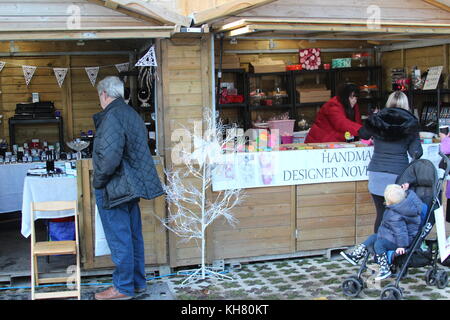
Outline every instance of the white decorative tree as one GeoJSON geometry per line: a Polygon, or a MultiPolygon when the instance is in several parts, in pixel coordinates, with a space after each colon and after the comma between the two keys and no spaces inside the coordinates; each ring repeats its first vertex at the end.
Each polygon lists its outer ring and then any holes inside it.
{"type": "Polygon", "coordinates": [[[187,242],[193,239],[197,242],[201,240],[201,266],[182,282],[189,282],[209,277],[216,278],[231,278],[214,271],[212,267],[207,267],[205,262],[206,240],[206,230],[217,218],[222,217],[231,225],[235,225],[237,221],[230,210],[242,202],[243,196],[241,189],[227,190],[221,192],[213,198],[207,198],[207,191],[212,185],[212,170],[225,156],[233,156],[234,147],[228,155],[224,154],[228,146],[234,145],[235,136],[228,135],[223,139],[224,127],[220,120],[217,121],[213,111],[205,108],[204,115],[204,121],[206,128],[203,136],[197,125],[194,129],[194,134],[185,128],[184,141],[194,141],[194,151],[183,149],[179,150],[179,167],[165,171],[167,182],[163,187],[166,193],[166,199],[168,203],[168,217],[164,219],[159,219],[167,229],[173,232],[180,237],[182,242],[187,242]],[[197,179],[201,184],[201,188],[186,181],[188,177],[197,179]]]}

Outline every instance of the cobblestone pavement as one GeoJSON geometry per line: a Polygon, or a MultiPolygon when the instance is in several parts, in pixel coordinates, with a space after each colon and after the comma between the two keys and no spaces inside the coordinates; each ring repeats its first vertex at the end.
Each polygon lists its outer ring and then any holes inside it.
{"type": "MultiPolygon", "coordinates": [[[[349,299],[362,300],[379,300],[381,288],[394,281],[394,278],[383,280],[380,284],[370,282],[372,274],[368,270],[363,276],[369,286],[356,298],[350,298],[344,295],[341,288],[343,280],[357,273],[359,267],[350,265],[339,257],[332,260],[322,257],[301,258],[243,264],[240,268],[227,271],[225,275],[230,276],[233,280],[206,280],[187,285],[182,285],[185,275],[172,275],[160,277],[149,276],[148,288],[146,292],[135,297],[136,300],[238,300],[248,299],[261,300],[267,299],[274,300],[345,300],[349,299]]],[[[429,267],[409,269],[407,276],[401,282],[400,286],[403,290],[403,300],[450,300],[450,285],[443,289],[439,289],[435,286],[428,286],[425,282],[425,274],[429,267]]],[[[107,288],[111,281],[111,277],[88,278],[90,279],[82,279],[82,299],[87,300],[93,299],[93,294],[107,288]]],[[[6,300],[25,299],[30,299],[30,289],[18,289],[0,290],[0,299],[6,300]]],[[[40,289],[47,291],[53,291],[53,287],[40,289]]],[[[438,266],[448,272],[448,268],[440,265],[438,266]]]]}

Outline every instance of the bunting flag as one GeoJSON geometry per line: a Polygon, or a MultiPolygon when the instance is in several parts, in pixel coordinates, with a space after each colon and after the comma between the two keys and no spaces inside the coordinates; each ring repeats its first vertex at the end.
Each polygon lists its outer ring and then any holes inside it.
{"type": "Polygon", "coordinates": [[[153,45],[149,50],[135,65],[136,66],[157,66],[155,50],[153,45]]]}
{"type": "Polygon", "coordinates": [[[68,71],[68,68],[53,68],[55,76],[57,80],[59,87],[61,88],[68,71]]]}
{"type": "Polygon", "coordinates": [[[0,61],[0,72],[1,72],[6,63],[4,61],[0,61]]]}
{"type": "Polygon", "coordinates": [[[115,64],[115,66],[119,72],[119,73],[124,71],[128,71],[129,69],[129,63],[122,63],[120,64],[115,64]]]}
{"type": "MultiPolygon", "coordinates": [[[[129,69],[129,63],[122,63],[120,64],[115,64],[115,66],[119,72],[119,73],[121,72],[128,71],[129,69]]],[[[124,83],[128,82],[127,81],[127,76],[125,76],[123,80],[124,83]]]]}
{"type": "Polygon", "coordinates": [[[29,66],[23,65],[25,66],[22,66],[23,71],[26,83],[27,87],[28,86],[32,78],[37,67],[35,66],[29,66]]]}
{"type": "Polygon", "coordinates": [[[95,87],[95,85],[97,77],[99,71],[99,67],[98,66],[96,67],[86,67],[85,70],[90,80],[92,85],[95,87]]]}

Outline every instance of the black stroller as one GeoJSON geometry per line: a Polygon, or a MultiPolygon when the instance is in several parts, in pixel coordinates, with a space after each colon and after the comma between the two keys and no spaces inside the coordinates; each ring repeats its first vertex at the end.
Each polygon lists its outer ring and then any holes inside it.
{"type": "MultiPolygon", "coordinates": [[[[410,187],[426,205],[421,216],[421,226],[417,235],[410,246],[403,255],[396,255],[395,251],[388,251],[388,258],[393,270],[393,274],[396,278],[395,283],[388,285],[382,289],[380,298],[383,300],[401,300],[403,297],[403,292],[399,285],[400,281],[406,274],[409,267],[418,268],[430,265],[432,267],[426,272],[425,279],[427,285],[435,285],[441,289],[446,287],[448,283],[448,276],[446,271],[437,267],[438,253],[437,244],[437,240],[425,240],[435,224],[434,210],[439,207],[442,186],[445,181],[450,170],[449,160],[445,155],[440,152],[439,155],[444,159],[447,164],[443,177],[438,177],[437,169],[431,161],[424,159],[417,159],[411,162],[401,175],[396,179],[396,184],[410,183],[410,187]],[[427,251],[422,248],[422,242],[426,243],[427,251]]],[[[370,255],[374,255],[373,247],[369,247],[365,256],[363,257],[361,266],[357,274],[344,280],[341,287],[345,295],[351,297],[356,297],[364,289],[366,284],[363,280],[361,276],[367,269],[367,263],[370,255]]]]}

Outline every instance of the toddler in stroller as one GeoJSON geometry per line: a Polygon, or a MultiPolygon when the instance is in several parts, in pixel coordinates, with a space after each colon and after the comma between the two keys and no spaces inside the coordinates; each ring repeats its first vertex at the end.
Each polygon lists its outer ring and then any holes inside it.
{"type": "Polygon", "coordinates": [[[399,255],[404,254],[406,248],[408,248],[419,231],[421,220],[420,215],[423,210],[426,214],[426,206],[419,198],[414,191],[408,189],[410,184],[405,182],[402,186],[395,184],[388,185],[385,190],[384,195],[386,203],[386,209],[384,213],[383,218],[377,233],[370,236],[362,243],[358,245],[348,252],[341,251],[341,255],[351,264],[356,265],[366,254],[369,247],[372,246],[375,252],[375,260],[380,266],[378,275],[375,278],[376,281],[384,279],[391,275],[390,262],[388,258],[388,251],[393,250],[399,255]]]}
{"type": "MultiPolygon", "coordinates": [[[[396,243],[396,248],[392,250],[389,248],[385,257],[381,258],[380,264],[391,265],[395,272],[395,284],[390,284],[383,288],[381,294],[381,300],[402,299],[403,293],[402,289],[399,287],[399,283],[406,274],[409,267],[418,268],[430,265],[431,267],[427,272],[425,276],[427,285],[435,285],[440,289],[447,286],[448,280],[446,271],[437,269],[437,261],[438,253],[436,240],[426,239],[433,227],[435,222],[434,215],[434,210],[439,207],[439,198],[441,195],[441,188],[448,175],[450,170],[450,166],[447,166],[444,174],[438,177],[438,173],[436,167],[430,160],[424,159],[415,159],[409,165],[397,179],[395,183],[399,186],[403,187],[407,194],[405,200],[414,192],[423,204],[420,211],[420,222],[417,234],[411,239],[408,235],[408,247],[403,248],[403,243],[396,243]],[[404,250],[397,250],[399,247],[404,250]],[[404,185],[408,182],[408,186],[404,185]]],[[[345,279],[342,284],[342,288],[345,295],[354,297],[358,296],[367,283],[362,280],[362,275],[367,268],[368,257],[372,254],[376,254],[374,245],[368,245],[370,246],[359,250],[364,251],[361,265],[357,275],[351,276],[345,279]]],[[[357,256],[353,249],[351,252],[341,254],[351,263],[353,259],[347,259],[351,255],[357,256]]],[[[450,161],[441,151],[439,154],[445,161],[447,165],[450,161]]],[[[377,275],[378,279],[384,278],[384,275],[380,273],[377,275]]],[[[385,273],[388,278],[390,270],[385,273]]],[[[411,225],[415,225],[417,217],[411,225]]],[[[359,256],[356,260],[357,261],[362,260],[359,256]]],[[[417,209],[418,201],[415,201],[417,209]]]]}

